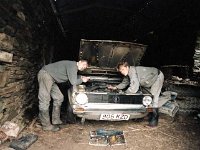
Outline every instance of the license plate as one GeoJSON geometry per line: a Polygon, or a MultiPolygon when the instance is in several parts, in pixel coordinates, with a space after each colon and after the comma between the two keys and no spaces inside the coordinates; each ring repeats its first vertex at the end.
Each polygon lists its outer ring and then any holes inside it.
{"type": "Polygon", "coordinates": [[[130,116],[130,114],[101,114],[100,119],[101,120],[129,120],[130,116]]]}

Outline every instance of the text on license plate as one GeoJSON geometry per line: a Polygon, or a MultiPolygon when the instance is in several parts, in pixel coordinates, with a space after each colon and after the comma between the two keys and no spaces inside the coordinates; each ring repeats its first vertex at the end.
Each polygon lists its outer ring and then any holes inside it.
{"type": "Polygon", "coordinates": [[[101,114],[100,119],[101,120],[129,120],[130,114],[101,114]]]}

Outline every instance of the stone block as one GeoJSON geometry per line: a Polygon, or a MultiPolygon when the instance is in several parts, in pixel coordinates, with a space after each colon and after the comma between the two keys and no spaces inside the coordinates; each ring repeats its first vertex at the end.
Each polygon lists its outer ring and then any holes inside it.
{"type": "Polygon", "coordinates": [[[7,84],[7,87],[16,86],[23,83],[27,83],[26,82],[25,80],[21,80],[19,81],[7,84]]]}
{"type": "Polygon", "coordinates": [[[10,75],[10,79],[20,80],[24,79],[28,79],[29,77],[29,75],[27,74],[20,75],[16,74],[12,74],[14,75],[10,75]]]}
{"type": "Polygon", "coordinates": [[[18,17],[24,21],[25,21],[25,16],[23,12],[19,11],[18,10],[17,15],[18,17]]]}
{"type": "Polygon", "coordinates": [[[3,95],[0,95],[4,98],[10,98],[12,94],[8,93],[10,94],[6,94],[2,96],[3,95]]]}
{"type": "Polygon", "coordinates": [[[3,117],[3,113],[0,113],[0,121],[3,117]]]}
{"type": "Polygon", "coordinates": [[[12,62],[13,54],[7,52],[1,51],[0,52],[0,61],[7,62],[12,62]]]}
{"type": "Polygon", "coordinates": [[[17,110],[18,108],[17,109],[14,105],[13,107],[9,108],[9,113],[8,111],[9,116],[8,116],[7,120],[11,120],[17,116],[18,114],[17,110]]]}
{"type": "Polygon", "coordinates": [[[14,40],[15,39],[9,36],[4,33],[0,33],[0,49],[4,49],[9,50],[9,51],[13,49],[14,40]]]}
{"type": "Polygon", "coordinates": [[[0,100],[0,113],[2,113],[4,108],[4,104],[5,105],[2,100],[1,102],[0,100]]]}
{"type": "Polygon", "coordinates": [[[7,93],[16,92],[17,91],[16,86],[11,86],[13,87],[9,87],[1,88],[0,91],[0,95],[9,94],[7,93]]]}
{"type": "Polygon", "coordinates": [[[1,72],[0,70],[0,88],[5,86],[7,81],[8,81],[10,73],[8,72],[10,71],[5,71],[1,72]]]}
{"type": "Polygon", "coordinates": [[[5,66],[4,65],[0,65],[0,72],[3,72],[5,70],[5,66]]]}

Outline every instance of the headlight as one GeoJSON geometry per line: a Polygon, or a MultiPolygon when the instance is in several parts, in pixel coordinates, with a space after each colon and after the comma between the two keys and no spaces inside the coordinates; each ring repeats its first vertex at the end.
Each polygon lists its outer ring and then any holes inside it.
{"type": "Polygon", "coordinates": [[[150,96],[146,96],[144,97],[143,98],[143,105],[148,106],[152,103],[152,98],[150,96]]]}
{"type": "Polygon", "coordinates": [[[86,94],[84,93],[79,93],[76,97],[76,101],[77,103],[82,105],[88,103],[88,98],[86,94]]]}

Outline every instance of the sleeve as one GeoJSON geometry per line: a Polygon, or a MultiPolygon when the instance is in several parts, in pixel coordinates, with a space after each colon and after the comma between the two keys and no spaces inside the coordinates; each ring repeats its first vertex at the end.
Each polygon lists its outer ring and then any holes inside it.
{"type": "Polygon", "coordinates": [[[136,93],[139,89],[139,84],[140,86],[139,80],[136,73],[135,73],[131,75],[130,80],[130,84],[129,88],[124,92],[126,93],[130,93],[128,94],[132,93],[136,93]]]}
{"type": "Polygon", "coordinates": [[[77,71],[78,73],[77,67],[74,65],[69,65],[67,69],[67,73],[68,77],[69,80],[72,85],[78,85],[82,83],[82,80],[80,76],[77,76],[77,71]]]}
{"type": "Polygon", "coordinates": [[[124,89],[125,88],[130,84],[129,79],[128,77],[124,77],[121,83],[116,86],[118,90],[119,89],[124,89]]]}
{"type": "Polygon", "coordinates": [[[77,79],[76,85],[78,85],[82,83],[82,80],[80,74],[79,76],[78,74],[77,79]]]}

